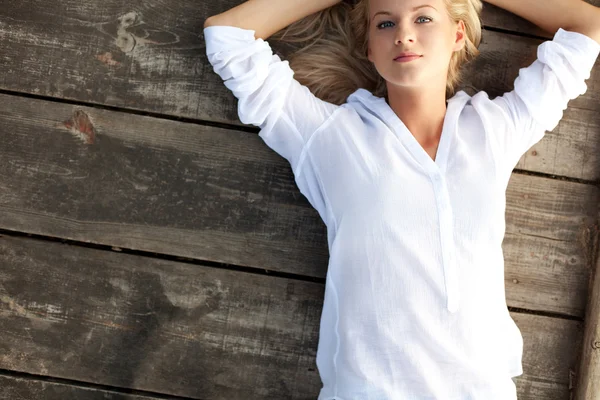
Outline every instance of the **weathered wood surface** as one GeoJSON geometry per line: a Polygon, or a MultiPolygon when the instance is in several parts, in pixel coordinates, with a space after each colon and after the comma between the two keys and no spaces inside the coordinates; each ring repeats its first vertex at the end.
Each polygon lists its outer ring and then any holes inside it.
{"type": "MultiPolygon", "coordinates": [[[[0,399],[3,400],[111,400],[156,400],[156,397],[150,397],[91,388],[86,388],[53,382],[43,381],[25,378],[18,378],[10,376],[0,376],[0,399]]],[[[160,400],[167,400],[172,397],[161,396],[160,400]]]]}
{"type": "Polygon", "coordinates": [[[600,253],[597,243],[595,250],[597,256],[594,274],[590,280],[589,299],[587,305],[585,319],[585,325],[581,358],[578,373],[578,381],[575,400],[600,400],[600,253]]]}
{"type": "MultiPolygon", "coordinates": [[[[227,90],[206,59],[202,26],[206,17],[230,8],[241,1],[198,2],[191,0],[173,0],[166,8],[163,1],[133,0],[125,3],[115,0],[99,2],[22,0],[17,2],[5,1],[0,8],[0,69],[4,72],[0,77],[0,88],[9,90],[203,120],[241,125],[237,116],[236,100],[227,90]]],[[[571,102],[569,110],[556,132],[543,139],[519,164],[517,168],[590,180],[600,179],[600,68],[596,67],[588,83],[590,88],[586,94],[571,102]]],[[[482,54],[474,65],[474,73],[468,73],[463,88],[468,91],[486,90],[493,96],[511,90],[519,68],[530,64],[536,58],[536,48],[540,40],[486,31],[481,48],[482,54]]],[[[519,30],[518,19],[487,5],[484,21],[491,20],[493,26],[519,30]]]]}
{"type": "MultiPolygon", "coordinates": [[[[142,390],[145,397],[0,375],[0,399],[151,399],[154,393],[200,399],[314,399],[321,385],[314,361],[323,293],[323,284],[209,267],[198,262],[187,264],[6,236],[0,242],[0,368],[118,388],[142,390]]],[[[0,228],[208,261],[323,278],[327,267],[326,230],[316,213],[297,189],[287,162],[267,148],[255,134],[0,94],[0,228]]],[[[78,1],[0,0],[0,89],[178,117],[242,126],[236,114],[236,101],[206,61],[202,25],[205,18],[241,2],[236,0],[214,2],[186,0],[78,1]]],[[[506,263],[506,293],[509,306],[584,317],[597,224],[598,187],[559,180],[514,174],[507,195],[507,232],[503,247],[506,263]]],[[[571,102],[560,125],[521,159],[519,169],[588,180],[600,180],[600,69],[597,65],[588,84],[588,93],[571,102]]],[[[583,335],[581,321],[511,313],[524,336],[524,375],[518,383],[519,400],[568,399],[570,372],[576,368],[583,335]]],[[[511,89],[519,68],[532,63],[541,40],[484,30],[481,56],[472,65],[462,88],[471,93],[485,89],[492,97],[511,89]]],[[[486,26],[549,38],[553,36],[486,3],[483,20],[486,26]]]]}
{"type": "MultiPolygon", "coordinates": [[[[299,192],[287,161],[269,149],[255,134],[30,99],[0,95],[0,224],[0,228],[48,236],[322,278],[326,276],[328,257],[326,228],[316,212],[299,192]]],[[[556,312],[583,317],[589,274],[589,247],[580,239],[596,222],[596,207],[600,194],[595,186],[539,177],[514,174],[507,193],[507,238],[505,245],[509,306],[556,312]]]]}
{"type": "MultiPolygon", "coordinates": [[[[4,236],[0,241],[0,368],[79,381],[201,399],[315,399],[321,386],[315,362],[324,284],[314,283],[160,260],[35,240],[4,236]]],[[[569,371],[575,368],[582,327],[579,321],[511,313],[524,337],[524,373],[518,384],[519,400],[563,400],[568,398],[569,371]]],[[[17,382],[8,385],[23,385],[17,382]]]]}
{"type": "MultiPolygon", "coordinates": [[[[486,27],[496,28],[548,38],[553,38],[554,33],[545,31],[528,21],[500,8],[485,2],[483,2],[484,7],[482,15],[482,19],[486,27]]],[[[585,0],[589,3],[600,7],[600,0],[585,0]]]]}

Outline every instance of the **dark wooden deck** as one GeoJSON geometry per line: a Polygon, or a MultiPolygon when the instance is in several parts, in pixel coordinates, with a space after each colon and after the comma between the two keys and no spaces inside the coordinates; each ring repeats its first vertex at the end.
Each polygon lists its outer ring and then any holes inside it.
{"type": "MultiPolygon", "coordinates": [[[[289,164],[261,142],[256,129],[239,123],[235,101],[206,60],[202,29],[204,18],[232,7],[240,1],[152,0],[18,0],[0,0],[0,399],[16,400],[177,399],[316,399],[321,386],[315,362],[328,253],[325,226],[296,187],[289,164]]],[[[524,373],[518,384],[519,400],[569,400],[575,386],[581,355],[591,279],[597,257],[600,166],[600,67],[596,66],[585,95],[571,102],[559,127],[534,146],[521,160],[509,183],[505,242],[506,293],[511,313],[525,337],[524,373]]],[[[537,44],[552,36],[513,16],[486,4],[484,17],[485,29],[480,58],[472,65],[464,90],[486,90],[492,97],[510,89],[519,69],[535,60],[537,44]]]]}

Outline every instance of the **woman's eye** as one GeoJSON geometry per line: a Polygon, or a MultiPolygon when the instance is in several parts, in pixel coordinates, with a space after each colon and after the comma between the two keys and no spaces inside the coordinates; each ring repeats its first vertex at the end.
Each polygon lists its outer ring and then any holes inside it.
{"type": "MultiPolygon", "coordinates": [[[[431,22],[433,18],[425,16],[419,16],[416,21],[423,23],[431,22]]],[[[386,21],[379,23],[377,26],[378,29],[383,29],[386,27],[393,25],[393,22],[389,21],[386,21]],[[391,24],[389,25],[385,26],[387,25],[385,24],[391,24]]]]}
{"type": "Polygon", "coordinates": [[[382,25],[388,24],[392,24],[392,22],[390,21],[384,21],[377,25],[378,30],[379,29],[383,29],[385,26],[382,25]]]}

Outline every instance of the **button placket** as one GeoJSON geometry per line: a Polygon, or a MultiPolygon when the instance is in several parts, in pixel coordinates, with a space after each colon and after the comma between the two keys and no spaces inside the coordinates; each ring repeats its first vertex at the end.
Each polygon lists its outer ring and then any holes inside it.
{"type": "Polygon", "coordinates": [[[441,246],[443,262],[444,278],[448,311],[452,313],[456,312],[459,307],[459,300],[458,279],[456,275],[456,270],[454,252],[453,227],[453,216],[446,185],[439,173],[434,173],[432,177],[434,184],[434,188],[438,209],[441,246]]]}

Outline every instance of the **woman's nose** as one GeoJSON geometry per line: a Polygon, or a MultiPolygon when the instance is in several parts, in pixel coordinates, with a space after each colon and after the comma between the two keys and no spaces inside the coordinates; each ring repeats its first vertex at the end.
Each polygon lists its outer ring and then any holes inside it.
{"type": "Polygon", "coordinates": [[[405,28],[403,27],[399,27],[396,34],[395,44],[402,43],[406,44],[404,43],[414,42],[415,38],[414,36],[414,32],[410,29],[405,28]]]}

